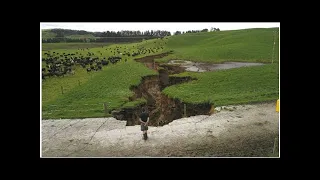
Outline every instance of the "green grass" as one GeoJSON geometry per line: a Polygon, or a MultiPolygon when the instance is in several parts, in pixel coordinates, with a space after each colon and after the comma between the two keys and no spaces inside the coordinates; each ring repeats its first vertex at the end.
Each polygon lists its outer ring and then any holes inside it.
{"type": "Polygon", "coordinates": [[[52,101],[61,96],[62,92],[61,86],[62,88],[63,86],[63,93],[66,94],[74,88],[78,86],[80,86],[84,84],[89,80],[102,73],[103,72],[96,72],[88,74],[86,70],[81,67],[77,66],[75,70],[77,72],[73,75],[67,75],[64,77],[57,78],[59,77],[49,78],[45,79],[42,83],[42,103],[45,105],[50,104],[50,101],[52,101]]]}
{"type": "MultiPolygon", "coordinates": [[[[92,72],[93,76],[88,82],[90,75],[82,74],[78,76],[88,80],[79,86],[75,80],[75,78],[68,92],[62,94],[60,89],[54,83],[46,84],[48,82],[43,82],[43,113],[43,117],[44,119],[61,117],[59,118],[70,118],[93,117],[99,117],[104,116],[104,112],[103,103],[108,103],[108,108],[115,109],[120,107],[125,104],[128,107],[129,96],[133,96],[133,92],[129,90],[130,86],[139,84],[142,76],[156,74],[154,71],[150,70],[143,65],[133,61],[129,61],[109,66],[100,72],[92,72]],[[55,97],[46,98],[50,94],[56,94],[55,97]]],[[[59,86],[63,83],[69,84],[61,78],[59,86]]],[[[131,104],[135,106],[135,103],[131,104]]]]}
{"type": "Polygon", "coordinates": [[[173,54],[158,60],[160,62],[166,62],[171,59],[188,60],[215,63],[219,63],[227,61],[259,62],[270,63],[263,66],[247,67],[217,71],[218,72],[206,72],[200,73],[186,72],[175,76],[193,76],[199,80],[183,84],[173,86],[166,88],[163,92],[170,97],[179,99],[186,102],[193,103],[213,102],[217,106],[232,104],[240,104],[256,102],[260,102],[279,99],[279,38],[278,33],[275,39],[274,55],[273,64],[270,64],[272,60],[273,43],[274,39],[275,31],[279,32],[279,28],[268,28],[264,29],[259,28],[251,29],[215,32],[191,34],[187,34],[170,37],[165,50],[174,50],[173,54]]]}
{"type": "Polygon", "coordinates": [[[198,61],[215,63],[219,63],[227,61],[261,62],[270,63],[272,60],[273,45],[274,37],[276,37],[275,56],[274,61],[278,61],[279,57],[279,33],[275,35],[274,31],[279,32],[279,28],[259,28],[255,29],[235,30],[229,31],[207,32],[186,34],[170,37],[166,47],[166,49],[174,50],[174,54],[158,60],[160,62],[166,62],[171,59],[177,59],[198,61]]]}
{"type": "MultiPolygon", "coordinates": [[[[104,66],[102,71],[87,73],[86,70],[81,67],[74,67],[75,74],[64,77],[58,77],[48,78],[42,82],[42,119],[66,118],[101,117],[105,115],[103,103],[107,103],[109,109],[117,109],[123,107],[132,107],[146,102],[144,99],[138,99],[133,102],[129,102],[129,97],[133,95],[133,92],[129,90],[130,86],[139,84],[142,76],[158,74],[156,72],[149,69],[142,64],[134,61],[132,56],[128,57],[123,55],[123,59],[127,59],[127,62],[121,61],[114,65],[110,63],[108,66],[104,66]],[[62,95],[61,85],[63,88],[63,93],[62,95]]],[[[80,51],[77,49],[54,49],[54,52],[59,53],[74,53],[78,52],[84,55],[89,51],[95,53],[97,57],[108,57],[114,55],[109,48],[113,49],[116,47],[127,47],[127,52],[135,52],[138,45],[145,44],[151,44],[149,41],[153,42],[158,40],[150,40],[139,43],[127,44],[114,44],[104,48],[98,47],[88,49],[90,50],[80,51]],[[98,51],[99,51],[103,54],[101,55],[98,51]]],[[[42,56],[47,57],[43,54],[48,51],[42,51],[42,56]]],[[[42,62],[42,67],[45,67],[45,62],[42,62]]],[[[64,43],[59,43],[63,47],[64,43]]],[[[147,54],[156,54],[161,52],[147,54]]]]}
{"type": "Polygon", "coordinates": [[[142,98],[138,98],[140,99],[136,99],[136,100],[125,103],[122,107],[125,108],[135,107],[142,104],[146,104],[147,103],[146,99],[142,98]]]}
{"type": "Polygon", "coordinates": [[[186,72],[178,76],[190,76],[199,79],[188,83],[185,83],[168,87],[162,91],[171,98],[177,98],[189,103],[194,103],[213,102],[217,106],[233,104],[241,104],[255,102],[260,102],[278,99],[279,95],[279,64],[275,63],[261,66],[237,68],[212,72],[204,72],[202,73],[186,72]]]}
{"type": "Polygon", "coordinates": [[[59,49],[62,50],[71,49],[86,48],[90,48],[106,46],[112,45],[109,43],[43,43],[42,46],[42,50],[45,51],[55,50],[59,49]]]}

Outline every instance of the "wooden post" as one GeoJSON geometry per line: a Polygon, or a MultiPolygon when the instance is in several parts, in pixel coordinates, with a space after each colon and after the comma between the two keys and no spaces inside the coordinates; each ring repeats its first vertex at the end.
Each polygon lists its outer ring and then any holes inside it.
{"type": "Polygon", "coordinates": [[[61,86],[62,95],[63,94],[64,94],[63,90],[63,86],[61,86]]]}
{"type": "Polygon", "coordinates": [[[186,104],[184,104],[184,117],[186,117],[186,104]]]}
{"type": "Polygon", "coordinates": [[[276,32],[278,31],[273,31],[275,32],[274,36],[273,40],[274,39],[273,47],[272,56],[272,63],[273,65],[274,54],[275,44],[276,36],[276,32]]]}
{"type": "Polygon", "coordinates": [[[214,114],[214,105],[211,105],[211,108],[209,114],[211,114],[209,115],[214,114]]]}
{"type": "Polygon", "coordinates": [[[104,106],[105,115],[107,115],[107,103],[105,101],[104,106]]]}

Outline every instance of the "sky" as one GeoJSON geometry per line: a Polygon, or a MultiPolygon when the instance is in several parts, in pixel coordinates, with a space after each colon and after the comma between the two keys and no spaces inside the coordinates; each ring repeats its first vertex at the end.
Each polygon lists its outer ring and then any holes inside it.
{"type": "Polygon", "coordinates": [[[145,22],[141,23],[137,22],[127,23],[120,22],[112,23],[103,23],[105,22],[97,23],[87,22],[83,23],[63,22],[64,23],[54,22],[40,22],[40,29],[50,29],[57,28],[77,30],[82,30],[94,32],[113,31],[130,30],[134,31],[161,30],[170,31],[172,35],[176,31],[200,30],[204,29],[219,28],[220,31],[227,30],[232,30],[254,28],[261,28],[280,27],[280,22],[259,22],[255,23],[251,22],[247,23],[243,22],[236,22],[232,23],[228,22],[224,23],[225,22],[200,22],[202,23],[192,22],[188,23],[182,22],[169,22],[165,23],[155,22],[145,22]]]}

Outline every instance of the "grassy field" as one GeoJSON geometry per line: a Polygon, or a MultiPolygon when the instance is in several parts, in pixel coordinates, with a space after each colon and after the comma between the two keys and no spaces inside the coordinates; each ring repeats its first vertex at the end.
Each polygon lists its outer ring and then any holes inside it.
{"type": "MultiPolygon", "coordinates": [[[[48,78],[42,81],[42,115],[43,119],[60,118],[73,118],[96,117],[100,117],[104,116],[104,103],[108,103],[108,109],[115,109],[121,107],[131,107],[145,102],[145,99],[138,99],[133,102],[129,102],[129,97],[134,94],[128,89],[132,85],[139,85],[142,76],[157,74],[156,72],[149,69],[142,64],[134,61],[132,56],[130,57],[123,57],[123,59],[127,59],[127,62],[123,61],[113,65],[111,63],[107,66],[104,66],[102,71],[93,72],[87,73],[85,69],[79,66],[74,68],[75,74],[73,75],[68,75],[64,77],[60,77],[48,78]]],[[[99,58],[113,56],[113,48],[121,46],[117,44],[114,44],[107,47],[101,48],[102,47],[90,48],[88,50],[80,51],[77,49],[55,49],[54,53],[74,53],[78,52],[84,55],[88,52],[94,52],[99,58]],[[98,53],[98,51],[102,52],[102,55],[98,53]]],[[[135,52],[138,45],[143,45],[143,43],[149,44],[152,42],[146,41],[147,42],[128,44],[121,44],[122,48],[126,46],[128,52],[135,52]]],[[[43,51],[43,58],[47,56],[44,53],[48,51],[43,51]]],[[[45,67],[45,62],[43,62],[41,67],[45,67]]],[[[149,40],[153,42],[158,40],[149,40]]]]}
{"type": "Polygon", "coordinates": [[[173,86],[167,87],[163,92],[170,97],[180,99],[185,102],[193,103],[212,102],[217,106],[220,106],[232,104],[238,104],[267,101],[277,99],[279,94],[279,75],[278,64],[275,63],[261,66],[237,68],[227,70],[223,70],[211,72],[195,73],[197,72],[187,72],[179,74],[178,76],[189,76],[197,78],[198,80],[173,86]]]}
{"type": "MultiPolygon", "coordinates": [[[[211,62],[216,63],[228,61],[264,62],[269,64],[272,60],[272,56],[274,36],[273,31],[280,29],[267,28],[269,29],[252,29],[232,31],[226,31],[179,35],[166,38],[162,40],[158,39],[148,40],[138,43],[126,44],[117,44],[109,45],[97,43],[43,43],[43,58],[46,50],[53,50],[57,53],[78,53],[84,55],[89,51],[94,52],[97,57],[107,57],[115,55],[113,49],[117,46],[122,52],[125,50],[130,53],[137,52],[137,48],[149,48],[154,49],[161,46],[165,47],[149,54],[144,54],[134,57],[123,56],[123,59],[127,59],[127,62],[122,61],[117,64],[104,67],[102,71],[87,73],[85,69],[78,67],[74,68],[75,74],[60,78],[56,77],[47,79],[42,82],[42,115],[43,119],[59,118],[71,118],[100,117],[104,116],[103,103],[107,102],[109,109],[124,107],[131,107],[146,101],[143,99],[139,99],[133,102],[129,102],[128,97],[133,94],[129,89],[130,85],[135,85],[139,83],[142,76],[156,74],[155,71],[150,70],[140,63],[136,62],[132,59],[149,55],[156,54],[173,50],[173,54],[157,60],[161,62],[165,62],[171,59],[176,59],[211,62]],[[89,48],[89,50],[79,51],[78,48],[89,48]],[[61,85],[63,88],[63,95],[61,85]]],[[[176,76],[191,76],[197,78],[198,80],[183,84],[173,86],[166,88],[163,92],[171,97],[181,99],[187,102],[195,103],[211,101],[217,106],[222,105],[257,102],[279,99],[279,38],[277,33],[274,55],[274,63],[261,66],[249,67],[209,72],[198,73],[186,72],[176,76]]]]}
{"type": "Polygon", "coordinates": [[[166,62],[173,59],[189,60],[202,62],[219,63],[228,61],[251,62],[262,62],[268,65],[253,67],[248,67],[212,72],[195,73],[191,72],[186,72],[175,76],[192,76],[199,80],[166,88],[163,92],[170,97],[177,98],[190,103],[211,102],[218,106],[233,104],[238,104],[276,100],[279,96],[279,28],[277,28],[251,29],[191,34],[185,34],[171,37],[167,43],[166,50],[174,50],[174,54],[168,56],[157,60],[159,62],[166,62]],[[274,41],[276,42],[273,48],[274,41]],[[275,58],[272,60],[272,55],[275,58]]]}
{"type": "Polygon", "coordinates": [[[131,61],[127,61],[129,62],[110,65],[100,72],[90,72],[92,73],[83,72],[76,77],[71,77],[68,79],[61,78],[60,81],[56,79],[56,84],[51,82],[43,82],[43,118],[54,118],[58,117],[63,118],[101,117],[104,116],[103,103],[108,103],[108,108],[112,109],[120,107],[123,105],[127,106],[130,105],[137,105],[134,103],[127,104],[130,96],[134,94],[129,89],[130,86],[139,84],[141,77],[145,75],[156,74],[156,72],[148,69],[144,65],[131,61]],[[64,86],[67,90],[62,94],[60,86],[64,86]],[[80,86],[76,80],[79,79],[82,78],[80,86]],[[91,74],[93,74],[91,78],[91,74]]]}
{"type": "Polygon", "coordinates": [[[174,54],[158,60],[160,62],[166,62],[171,59],[179,59],[197,61],[216,63],[220,63],[226,61],[232,61],[259,62],[270,63],[272,59],[273,46],[274,38],[276,43],[274,50],[274,61],[277,62],[279,58],[279,28],[264,28],[262,29],[259,28],[255,29],[249,29],[241,30],[206,32],[191,34],[186,34],[170,37],[165,49],[174,50],[174,54]],[[273,32],[277,30],[277,34],[273,32]]]}

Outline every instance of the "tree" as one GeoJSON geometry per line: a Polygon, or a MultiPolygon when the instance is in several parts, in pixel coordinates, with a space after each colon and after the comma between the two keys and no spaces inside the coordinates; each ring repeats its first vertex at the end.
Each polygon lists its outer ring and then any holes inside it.
{"type": "Polygon", "coordinates": [[[212,26],[210,31],[212,32],[213,31],[220,31],[220,29],[218,28],[214,28],[212,26]]]}
{"type": "Polygon", "coordinates": [[[200,31],[202,32],[208,32],[208,29],[204,29],[202,30],[200,31]]]}
{"type": "Polygon", "coordinates": [[[173,34],[176,35],[180,35],[181,33],[181,31],[177,31],[173,34]]]}

